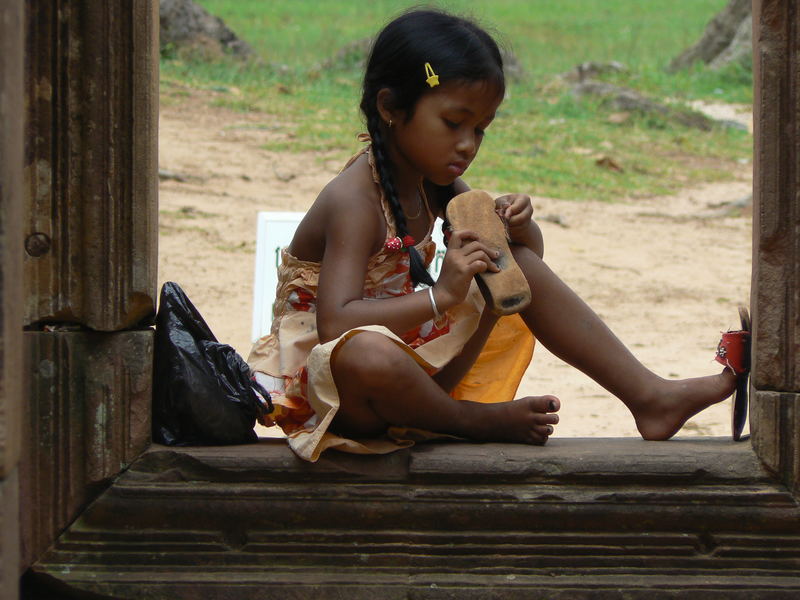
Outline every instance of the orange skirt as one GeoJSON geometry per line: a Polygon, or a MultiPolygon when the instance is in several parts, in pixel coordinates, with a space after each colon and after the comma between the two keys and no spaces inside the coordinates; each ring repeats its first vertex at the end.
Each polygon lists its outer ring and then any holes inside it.
{"type": "Polygon", "coordinates": [[[499,318],[476,362],[467,374],[451,393],[455,399],[487,403],[493,403],[513,400],[523,376],[531,361],[535,344],[535,339],[520,316],[516,314],[499,318]]]}

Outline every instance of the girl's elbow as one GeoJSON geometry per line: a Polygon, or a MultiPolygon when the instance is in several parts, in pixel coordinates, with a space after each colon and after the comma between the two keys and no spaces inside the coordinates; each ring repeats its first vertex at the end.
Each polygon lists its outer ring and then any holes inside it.
{"type": "Polygon", "coordinates": [[[349,328],[344,326],[345,320],[341,318],[335,318],[323,315],[321,318],[319,314],[317,316],[317,335],[320,343],[323,344],[336,339],[346,332],[349,328]]]}
{"type": "Polygon", "coordinates": [[[530,242],[528,247],[541,258],[543,258],[544,252],[544,244],[543,235],[538,225],[535,221],[531,220],[530,225],[529,238],[530,242]]]}
{"type": "Polygon", "coordinates": [[[326,343],[337,338],[342,332],[337,331],[338,328],[328,324],[322,324],[318,318],[317,327],[317,333],[319,341],[322,344],[326,343]]]}
{"type": "Polygon", "coordinates": [[[348,302],[347,304],[335,307],[327,306],[321,310],[318,304],[316,321],[317,327],[317,335],[320,343],[325,343],[338,338],[348,331],[358,326],[366,323],[362,314],[351,307],[348,302]]]}

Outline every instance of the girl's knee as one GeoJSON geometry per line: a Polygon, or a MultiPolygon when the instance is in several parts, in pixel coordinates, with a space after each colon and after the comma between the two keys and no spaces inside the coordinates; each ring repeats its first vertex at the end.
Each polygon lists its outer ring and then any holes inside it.
{"type": "Polygon", "coordinates": [[[357,378],[359,384],[368,387],[375,382],[384,382],[396,367],[399,360],[402,360],[404,353],[394,342],[384,335],[376,332],[364,331],[353,336],[344,342],[337,350],[332,360],[331,365],[335,377],[357,378]]]}
{"type": "Polygon", "coordinates": [[[526,246],[519,246],[515,245],[511,247],[513,256],[532,289],[533,289],[539,278],[545,274],[549,270],[546,266],[541,255],[526,246]]]}
{"type": "Polygon", "coordinates": [[[522,268],[523,272],[526,272],[526,266],[530,263],[536,263],[538,264],[543,262],[543,249],[540,245],[539,249],[520,245],[511,245],[510,248],[513,256],[518,265],[522,268]]]}
{"type": "Polygon", "coordinates": [[[532,236],[532,240],[531,249],[539,258],[543,258],[544,252],[544,246],[543,235],[538,225],[534,220],[531,223],[532,236]]]}

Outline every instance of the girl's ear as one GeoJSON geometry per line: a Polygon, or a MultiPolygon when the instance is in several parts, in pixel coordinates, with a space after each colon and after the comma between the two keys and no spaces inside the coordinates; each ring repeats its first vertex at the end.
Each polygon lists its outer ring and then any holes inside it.
{"type": "Polygon", "coordinates": [[[383,88],[378,91],[376,98],[377,109],[383,123],[387,125],[392,121],[396,123],[399,122],[399,112],[394,107],[394,95],[389,88],[383,88]]]}

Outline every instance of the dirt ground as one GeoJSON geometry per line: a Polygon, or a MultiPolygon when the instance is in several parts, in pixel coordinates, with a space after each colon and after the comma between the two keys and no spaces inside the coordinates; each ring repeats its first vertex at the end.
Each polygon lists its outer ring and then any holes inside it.
{"type": "MultiPolygon", "coordinates": [[[[607,323],[643,363],[668,379],[704,375],[719,371],[713,357],[720,332],[737,326],[737,304],[749,304],[751,261],[751,212],[730,205],[751,193],[751,164],[738,165],[734,181],[689,188],[674,196],[620,201],[614,204],[593,201],[579,202],[534,197],[535,212],[545,236],[546,261],[607,323]]],[[[260,147],[280,134],[276,116],[249,113],[245,114],[208,106],[208,97],[188,96],[162,106],[160,121],[160,194],[159,285],[165,281],[179,282],[220,340],[230,344],[246,358],[250,347],[257,211],[304,211],[341,166],[337,158],[308,154],[275,154],[260,147]]],[[[555,436],[580,437],[637,436],[632,417],[621,403],[586,376],[557,359],[539,345],[519,390],[519,396],[555,393],[562,401],[561,420],[555,436]]],[[[730,435],[730,401],[726,401],[689,420],[680,436],[730,435]]],[[[733,117],[747,121],[748,115],[731,107],[705,107],[726,119],[733,117]]],[[[496,195],[527,190],[490,190],[496,195]]]]}

